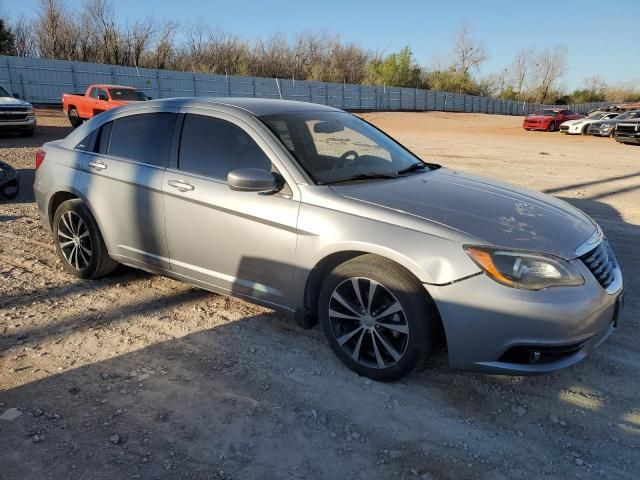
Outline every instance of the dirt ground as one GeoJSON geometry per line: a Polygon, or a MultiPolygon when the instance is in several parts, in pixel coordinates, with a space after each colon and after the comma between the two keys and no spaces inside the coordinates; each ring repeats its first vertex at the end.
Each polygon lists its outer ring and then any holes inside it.
{"type": "Polygon", "coordinates": [[[14,420],[0,419],[0,479],[13,479],[453,479],[576,478],[631,479],[640,477],[640,342],[639,328],[640,255],[640,149],[607,139],[522,131],[521,118],[470,114],[418,113],[376,113],[364,115],[424,158],[457,169],[494,177],[562,197],[599,220],[613,245],[625,272],[626,306],[617,331],[585,361],[569,369],[541,377],[506,377],[461,373],[448,368],[444,351],[400,383],[384,384],[361,378],[341,365],[328,348],[318,328],[308,331],[298,328],[293,320],[241,301],[205,292],[172,280],[124,268],[101,281],[81,282],[66,275],[55,255],[50,235],[41,224],[31,192],[35,151],[43,142],[63,137],[71,130],[58,112],[38,111],[38,134],[32,139],[0,136],[0,159],[18,167],[24,187],[18,200],[0,204],[0,415],[14,420]]]}

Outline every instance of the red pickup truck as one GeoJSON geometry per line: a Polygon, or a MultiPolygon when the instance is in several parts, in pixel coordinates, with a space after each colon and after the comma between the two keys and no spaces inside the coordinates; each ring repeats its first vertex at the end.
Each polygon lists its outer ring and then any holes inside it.
{"type": "Polygon", "coordinates": [[[104,111],[133,102],[144,101],[148,99],[143,92],[132,87],[114,85],[98,84],[89,86],[84,94],[63,94],[62,99],[63,109],[67,115],[71,124],[74,128],[80,125],[83,121],[92,117],[104,111]]]}

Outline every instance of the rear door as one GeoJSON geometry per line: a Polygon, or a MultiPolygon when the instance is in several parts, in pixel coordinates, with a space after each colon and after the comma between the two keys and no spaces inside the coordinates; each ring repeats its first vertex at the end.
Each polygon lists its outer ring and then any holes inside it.
{"type": "Polygon", "coordinates": [[[196,283],[213,286],[219,290],[254,299],[263,303],[288,307],[292,306],[292,287],[296,239],[296,226],[299,207],[299,193],[291,179],[279,193],[261,193],[232,191],[227,184],[228,171],[240,168],[258,168],[280,172],[287,181],[287,175],[279,165],[279,159],[256,130],[243,121],[231,115],[206,109],[188,108],[180,111],[185,112],[176,167],[166,170],[163,182],[166,234],[172,271],[196,283]]]}
{"type": "Polygon", "coordinates": [[[96,137],[83,159],[79,182],[79,190],[86,199],[96,218],[110,253],[122,262],[141,267],[148,265],[169,270],[168,252],[164,235],[164,218],[162,194],[162,177],[168,162],[173,131],[177,115],[175,110],[144,109],[142,112],[119,117],[102,125],[96,133],[96,137]]]}

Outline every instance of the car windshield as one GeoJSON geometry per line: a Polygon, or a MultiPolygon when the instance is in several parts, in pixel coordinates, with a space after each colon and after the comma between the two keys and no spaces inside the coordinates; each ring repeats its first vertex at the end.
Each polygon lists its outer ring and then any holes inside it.
{"type": "Polygon", "coordinates": [[[9,94],[9,93],[4,87],[0,86],[0,97],[10,97],[13,96],[9,94]]]}
{"type": "Polygon", "coordinates": [[[617,117],[618,120],[631,119],[636,118],[640,116],[640,111],[628,111],[621,114],[617,117]]]}
{"type": "Polygon", "coordinates": [[[538,116],[552,116],[554,117],[558,115],[558,112],[553,110],[538,110],[533,113],[533,115],[538,116]]]}
{"type": "Polygon", "coordinates": [[[343,112],[308,111],[261,116],[260,118],[280,140],[302,167],[317,184],[326,184],[346,181],[396,177],[400,174],[408,174],[413,171],[419,171],[429,166],[399,144],[376,128],[356,116],[343,112]]]}
{"type": "Polygon", "coordinates": [[[608,115],[610,114],[601,112],[596,112],[591,114],[586,117],[588,119],[598,120],[603,118],[608,115]]]}
{"type": "Polygon", "coordinates": [[[131,101],[146,101],[146,95],[142,92],[138,90],[121,88],[113,88],[109,90],[111,95],[112,100],[131,101]]]}

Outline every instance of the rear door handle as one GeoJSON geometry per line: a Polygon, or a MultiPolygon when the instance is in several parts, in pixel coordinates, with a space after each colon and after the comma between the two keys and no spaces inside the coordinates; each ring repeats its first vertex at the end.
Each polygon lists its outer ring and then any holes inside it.
{"type": "Polygon", "coordinates": [[[107,165],[101,161],[90,161],[88,164],[88,166],[96,170],[105,170],[107,167],[107,165]]]}
{"type": "Polygon", "coordinates": [[[195,189],[195,187],[189,183],[183,180],[168,180],[168,185],[179,190],[181,192],[191,191],[195,189]]]}

